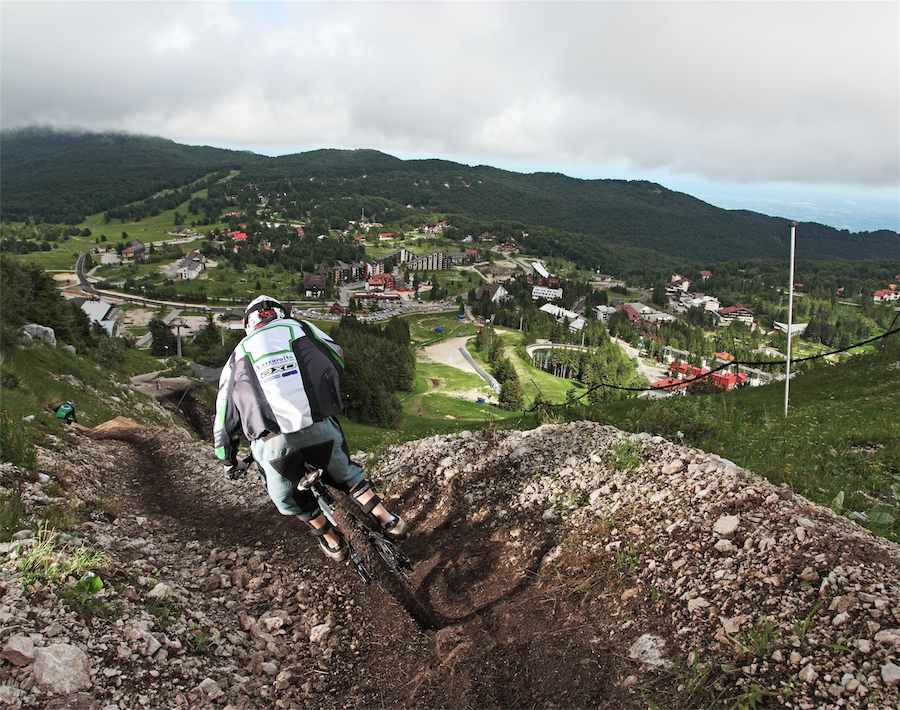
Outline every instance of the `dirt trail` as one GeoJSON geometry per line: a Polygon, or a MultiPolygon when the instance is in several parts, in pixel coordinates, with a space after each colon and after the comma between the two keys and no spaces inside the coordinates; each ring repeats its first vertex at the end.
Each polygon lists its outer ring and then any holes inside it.
{"type": "MultiPolygon", "coordinates": [[[[377,585],[364,586],[349,569],[324,562],[307,532],[266,503],[250,505],[219,495],[218,488],[206,475],[198,476],[184,456],[184,445],[173,447],[167,432],[122,428],[107,431],[103,437],[126,443],[134,455],[115,480],[115,495],[120,506],[137,509],[161,522],[181,545],[207,541],[221,549],[252,546],[278,550],[286,559],[273,567],[273,575],[291,573],[292,558],[346,589],[369,620],[353,615],[353,635],[361,653],[353,660],[356,675],[370,678],[370,684],[355,688],[355,697],[344,698],[356,706],[489,707],[612,705],[616,695],[603,671],[586,618],[573,618],[571,609],[535,585],[541,560],[556,542],[550,537],[530,541],[523,557],[507,558],[507,546],[494,530],[470,520],[462,492],[439,504],[414,488],[396,491],[390,503],[400,510],[415,510],[409,519],[417,533],[405,546],[417,564],[412,579],[419,596],[432,610],[443,629],[426,633],[419,629],[403,608],[377,585]]],[[[328,679],[338,693],[325,704],[350,691],[353,682],[338,673],[328,679]]]]}

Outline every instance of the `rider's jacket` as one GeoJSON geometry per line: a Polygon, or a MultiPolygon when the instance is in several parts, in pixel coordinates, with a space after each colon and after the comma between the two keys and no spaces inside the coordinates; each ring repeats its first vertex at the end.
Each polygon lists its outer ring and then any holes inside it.
{"type": "Polygon", "coordinates": [[[255,440],[269,434],[297,432],[318,421],[337,415],[341,409],[340,379],[343,369],[343,351],[325,332],[308,322],[284,318],[274,320],[245,337],[237,346],[229,358],[220,376],[214,425],[214,440],[218,459],[232,461],[236,452],[238,435],[241,429],[248,440],[255,440]]]}

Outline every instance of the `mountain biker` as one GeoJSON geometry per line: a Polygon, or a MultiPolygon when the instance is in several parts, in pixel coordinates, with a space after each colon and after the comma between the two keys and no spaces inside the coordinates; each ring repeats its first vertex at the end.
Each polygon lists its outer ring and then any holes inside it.
{"type": "Polygon", "coordinates": [[[77,421],[75,406],[71,400],[68,400],[57,406],[54,410],[54,415],[66,424],[70,424],[77,421]]]}
{"type": "Polygon", "coordinates": [[[280,513],[296,517],[310,528],[325,556],[337,562],[347,558],[347,545],[341,532],[326,519],[313,495],[307,490],[298,491],[295,486],[305,472],[305,463],[323,469],[322,481],[349,494],[352,500],[376,519],[389,539],[403,539],[407,526],[401,518],[387,510],[364,475],[362,468],[350,459],[348,447],[336,416],[341,410],[340,380],[343,369],[342,349],[327,334],[309,322],[289,318],[289,311],[276,299],[262,295],[250,302],[244,313],[245,335],[229,358],[221,374],[214,423],[215,455],[225,462],[225,474],[234,478],[239,470],[237,460],[240,431],[250,442],[251,453],[265,474],[267,492],[280,513]]]}

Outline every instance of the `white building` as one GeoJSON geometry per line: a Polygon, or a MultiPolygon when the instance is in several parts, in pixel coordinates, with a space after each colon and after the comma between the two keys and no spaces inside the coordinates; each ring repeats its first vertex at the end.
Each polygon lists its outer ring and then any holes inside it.
{"type": "Polygon", "coordinates": [[[554,318],[558,322],[567,322],[570,330],[574,332],[582,331],[586,324],[584,318],[577,313],[548,303],[541,306],[539,310],[546,313],[554,318]]]}
{"type": "Polygon", "coordinates": [[[542,278],[549,278],[551,275],[544,265],[541,261],[535,261],[530,264],[536,274],[542,278]]]}
{"type": "Polygon", "coordinates": [[[673,315],[655,309],[643,303],[637,302],[627,304],[636,311],[644,322],[652,323],[671,322],[677,320],[673,315]]]}
{"type": "Polygon", "coordinates": [[[81,309],[88,317],[92,325],[98,325],[103,328],[110,337],[114,337],[118,335],[119,327],[115,312],[115,306],[107,302],[100,300],[85,300],[81,305],[81,309]]]}
{"type": "Polygon", "coordinates": [[[534,286],[532,292],[532,300],[549,300],[551,301],[561,299],[563,295],[563,290],[560,288],[551,288],[540,286],[534,286]]]}
{"type": "Polygon", "coordinates": [[[186,280],[192,280],[200,276],[206,269],[206,261],[204,255],[197,250],[194,251],[185,256],[178,266],[177,274],[179,279],[186,280]]]}
{"type": "Polygon", "coordinates": [[[604,323],[608,323],[611,316],[616,312],[616,308],[612,306],[604,305],[599,305],[594,308],[598,320],[604,323]]]}

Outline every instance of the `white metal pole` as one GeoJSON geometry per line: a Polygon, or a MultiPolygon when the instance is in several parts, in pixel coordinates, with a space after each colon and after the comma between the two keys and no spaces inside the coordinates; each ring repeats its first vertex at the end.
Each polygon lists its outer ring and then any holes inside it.
{"type": "Polygon", "coordinates": [[[791,223],[790,252],[789,291],[787,333],[786,372],[785,381],[784,406],[784,414],[786,418],[788,414],[792,351],[792,313],[795,263],[795,253],[796,223],[791,223]]]}

